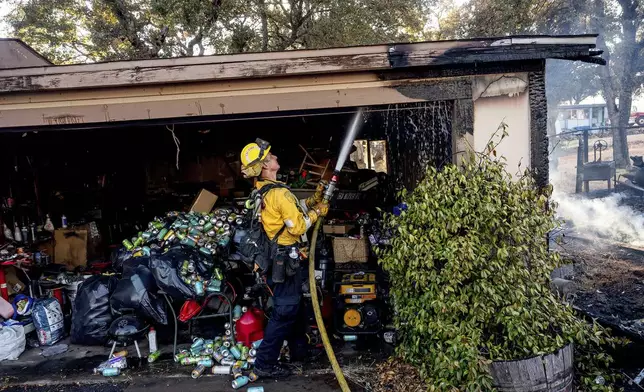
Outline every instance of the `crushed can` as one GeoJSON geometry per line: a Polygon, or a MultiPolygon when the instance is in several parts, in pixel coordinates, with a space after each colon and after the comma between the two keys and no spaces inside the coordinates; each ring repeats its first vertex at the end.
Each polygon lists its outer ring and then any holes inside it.
{"type": "Polygon", "coordinates": [[[231,382],[233,383],[231,384],[233,389],[238,389],[248,384],[250,380],[249,379],[249,378],[245,376],[240,376],[242,377],[237,378],[231,382]]]}
{"type": "Polygon", "coordinates": [[[204,293],[204,291],[203,282],[197,281],[194,286],[195,288],[195,293],[199,296],[203,295],[204,293]]]}
{"type": "Polygon", "coordinates": [[[232,371],[233,378],[236,379],[242,376],[243,376],[242,370],[241,367],[235,366],[233,366],[231,371],[232,371]]]}
{"type": "Polygon", "coordinates": [[[238,360],[241,358],[241,353],[237,346],[234,346],[230,348],[230,352],[235,359],[238,360]]]}
{"type": "Polygon", "coordinates": [[[192,343],[191,348],[195,348],[203,346],[205,344],[205,340],[202,338],[194,338],[192,343]]]}
{"type": "Polygon", "coordinates": [[[106,377],[112,377],[120,375],[120,368],[106,368],[102,370],[102,375],[106,377]]]}
{"type": "Polygon", "coordinates": [[[211,280],[207,287],[207,291],[210,292],[220,292],[221,290],[221,281],[219,280],[213,279],[215,280],[211,280]]]}
{"type": "Polygon", "coordinates": [[[200,361],[210,359],[210,357],[208,356],[195,356],[191,357],[187,357],[181,360],[181,365],[195,365],[199,363],[200,361]]]}
{"type": "Polygon", "coordinates": [[[251,348],[256,349],[258,349],[260,346],[263,340],[264,339],[259,339],[261,340],[258,340],[254,342],[252,342],[251,347],[251,348]]]}
{"type": "Polygon", "coordinates": [[[148,355],[148,362],[151,363],[155,362],[159,357],[161,353],[162,352],[158,350],[154,352],[153,352],[148,355]]]}
{"type": "Polygon", "coordinates": [[[202,365],[208,368],[212,367],[214,366],[214,362],[213,360],[209,358],[209,359],[202,360],[198,362],[198,365],[202,365]]]}
{"type": "Polygon", "coordinates": [[[165,237],[168,232],[168,229],[166,228],[161,228],[157,236],[157,240],[160,241],[162,241],[164,237],[165,237]]]}
{"type": "Polygon", "coordinates": [[[191,375],[193,379],[196,379],[202,376],[204,372],[206,367],[203,365],[199,365],[192,371],[191,375]]]}
{"type": "Polygon", "coordinates": [[[254,387],[249,387],[247,390],[247,392],[264,392],[264,387],[262,386],[252,386],[254,387]]]}
{"type": "Polygon", "coordinates": [[[219,363],[225,358],[223,354],[218,350],[216,351],[214,351],[212,355],[214,360],[219,363]]]}
{"type": "Polygon", "coordinates": [[[126,239],[122,241],[123,246],[129,251],[131,251],[134,247],[134,246],[130,240],[126,239]]]}
{"type": "Polygon", "coordinates": [[[248,377],[250,381],[250,382],[254,382],[258,380],[259,377],[253,372],[250,372],[248,376],[248,377]]]}
{"type": "Polygon", "coordinates": [[[232,358],[225,358],[219,363],[222,365],[226,366],[230,366],[232,367],[236,361],[232,358]]]}
{"type": "Polygon", "coordinates": [[[179,362],[183,359],[189,357],[190,352],[189,354],[188,350],[182,350],[174,356],[174,360],[175,362],[179,362]]]}

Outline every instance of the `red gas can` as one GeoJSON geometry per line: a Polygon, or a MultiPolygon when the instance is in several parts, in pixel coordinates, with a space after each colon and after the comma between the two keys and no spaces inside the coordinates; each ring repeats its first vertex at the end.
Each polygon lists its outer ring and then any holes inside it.
{"type": "Polygon", "coordinates": [[[263,339],[263,334],[265,317],[263,311],[257,308],[249,308],[236,323],[236,337],[238,342],[242,342],[246,346],[250,346],[251,343],[258,340],[263,339]]]}

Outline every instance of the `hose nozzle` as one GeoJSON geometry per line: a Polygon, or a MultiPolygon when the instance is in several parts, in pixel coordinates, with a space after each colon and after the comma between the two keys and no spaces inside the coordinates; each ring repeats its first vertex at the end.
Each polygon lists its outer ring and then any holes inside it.
{"type": "Polygon", "coordinates": [[[337,185],[339,175],[339,171],[334,171],[333,175],[325,191],[323,200],[328,203],[332,197],[337,185]]]}

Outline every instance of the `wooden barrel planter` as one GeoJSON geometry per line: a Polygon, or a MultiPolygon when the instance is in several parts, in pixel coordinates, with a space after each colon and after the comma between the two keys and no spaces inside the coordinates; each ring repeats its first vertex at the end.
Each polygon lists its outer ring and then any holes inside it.
{"type": "Polygon", "coordinates": [[[547,355],[512,361],[501,361],[493,362],[490,366],[490,372],[493,379],[493,385],[500,392],[574,392],[573,380],[574,376],[573,345],[569,344],[558,351],[547,355]]]}

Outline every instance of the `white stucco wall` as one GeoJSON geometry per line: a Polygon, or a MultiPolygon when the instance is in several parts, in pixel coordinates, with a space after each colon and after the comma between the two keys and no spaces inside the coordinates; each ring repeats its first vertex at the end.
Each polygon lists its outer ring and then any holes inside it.
{"type": "Polygon", "coordinates": [[[507,130],[509,134],[497,148],[497,155],[505,157],[508,165],[507,170],[514,175],[519,172],[519,163],[521,163],[520,173],[530,165],[530,112],[528,88],[526,87],[518,95],[508,96],[508,94],[474,99],[474,147],[476,151],[483,151],[490,138],[502,122],[508,125],[507,130]]]}

